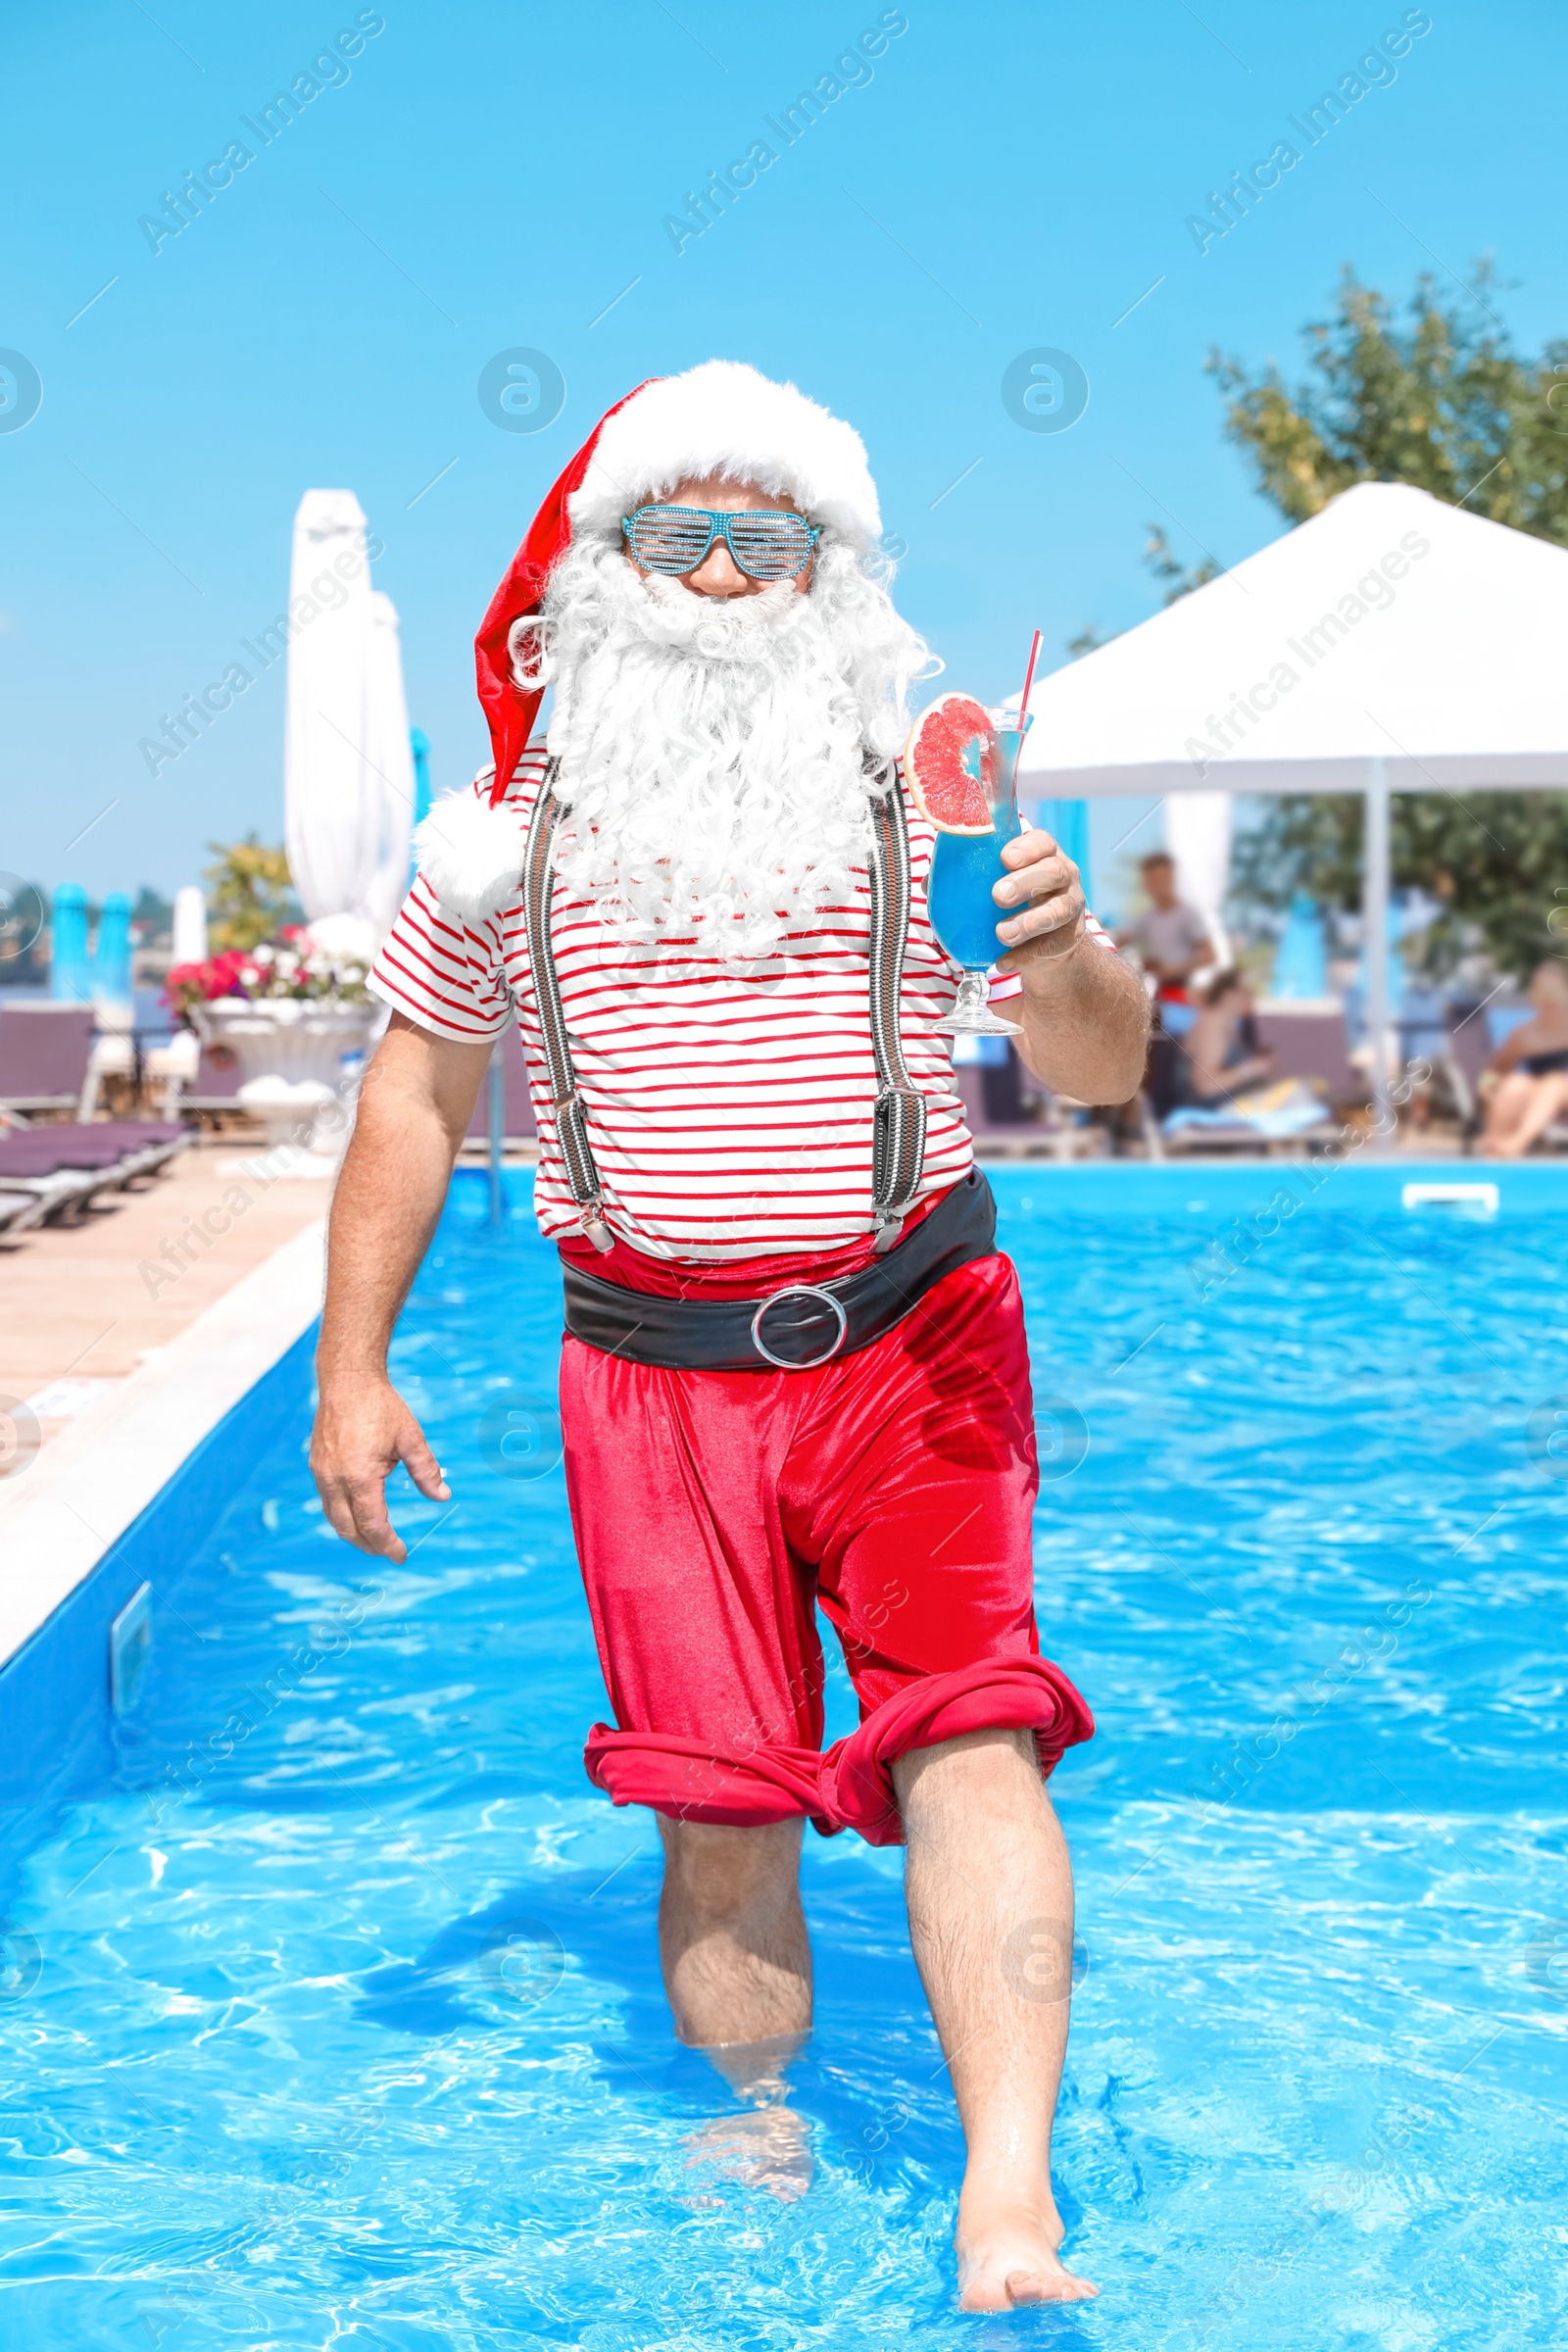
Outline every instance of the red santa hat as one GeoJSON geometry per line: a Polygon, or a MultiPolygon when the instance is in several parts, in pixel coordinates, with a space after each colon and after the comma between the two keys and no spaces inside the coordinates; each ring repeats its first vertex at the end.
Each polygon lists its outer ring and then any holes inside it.
{"type": "Polygon", "coordinates": [[[619,539],[621,516],[686,478],[718,476],[790,497],[815,522],[865,553],[881,535],[877,497],[860,437],[791,384],[775,383],[745,364],[711,360],[674,377],[648,379],[609,410],[552,486],[487,611],[475,641],[478,693],[490,731],[494,765],[466,790],[439,801],[416,835],[420,867],[445,906],[476,919],[496,912],[516,886],[521,860],[521,827],[503,804],[538,713],[543,688],[518,686],[510,645],[516,622],[538,612],[551,572],[577,535],[619,539]]]}

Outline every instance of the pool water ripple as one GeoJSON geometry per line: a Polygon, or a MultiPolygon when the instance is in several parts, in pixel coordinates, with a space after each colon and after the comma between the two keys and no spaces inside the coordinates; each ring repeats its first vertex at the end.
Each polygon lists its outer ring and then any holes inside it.
{"type": "MultiPolygon", "coordinates": [[[[1040,2340],[1067,2348],[1447,2352],[1561,2345],[1567,1969],[1561,1547],[1564,1483],[1540,1412],[1567,1383],[1553,1216],[1458,1225],[1355,1210],[1352,1180],[1215,1282],[1216,1211],[1170,1210],[1056,1215],[1039,1171],[996,1181],[1027,1293],[1040,1404],[1088,1443],[1055,1449],[1036,1524],[1042,1642],[1090,1695],[1101,1729],[1054,1784],[1079,1871],[1081,1950],[1055,2167],[1073,2260],[1102,2286],[1099,2305],[989,2321],[955,2314],[950,2238],[962,2148],[904,1932],[897,1853],[808,1839],[821,2015],[793,2094],[816,2168],[808,2194],[783,2201],[726,2176],[713,2139],[737,2108],[705,2060],[671,2040],[652,1942],[657,1844],[648,1816],[613,1810],[582,1777],[581,1737],[604,1703],[572,1554],[554,1413],[556,1273],[518,1191],[504,1238],[483,1227],[481,1187],[462,1178],[396,1342],[395,1372],[447,1465],[456,1506],[394,1497],[412,1555],[400,1569],[344,1550],[314,1501],[300,1424],[235,1460],[231,1499],[206,1543],[160,1575],[155,1658],[112,1776],[10,1864],[12,1954],[37,1946],[0,2003],[0,2341],[38,2352],[111,2345],[654,2352],[921,2352],[1040,2340]]],[[[853,1720],[846,1677],[833,1668],[829,1734],[853,1720]]]]}

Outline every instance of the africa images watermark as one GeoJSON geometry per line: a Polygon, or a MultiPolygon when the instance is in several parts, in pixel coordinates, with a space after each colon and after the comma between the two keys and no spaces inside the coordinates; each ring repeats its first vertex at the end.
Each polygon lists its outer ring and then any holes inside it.
{"type": "Polygon", "coordinates": [[[1184,222],[1201,256],[1213,242],[1227,235],[1265,194],[1341,122],[1371,88],[1390,86],[1396,77],[1396,60],[1407,56],[1414,42],[1432,29],[1433,19],[1421,8],[1404,11],[1399,26],[1386,32],[1355,61],[1355,69],[1341,74],[1336,85],[1303,111],[1304,119],[1288,115],[1287,122],[1303,143],[1299,148],[1289,138],[1277,141],[1266,158],[1231,174],[1227,187],[1209,191],[1206,212],[1190,214],[1184,222]]]}
{"type": "Polygon", "coordinates": [[[352,26],[339,30],[293,79],[257,112],[258,119],[239,117],[247,132],[261,144],[254,149],[242,139],[231,140],[220,157],[204,164],[199,172],[186,171],[178,190],[162,192],[160,213],[142,215],[137,222],[155,257],[166,243],[181,234],[255,159],[262,148],[270,145],[325,88],[343,87],[351,77],[349,60],[359,58],[368,42],[385,30],[385,18],[374,8],[360,11],[352,26]]]}
{"type": "Polygon", "coordinates": [[[160,715],[161,734],[143,736],[136,746],[155,780],[163,766],[176,760],[224,710],[284,654],[290,641],[325,612],[338,611],[348,600],[347,582],[358,576],[363,566],[386,552],[378,534],[367,535],[364,559],[355,547],[342,550],[306,590],[293,595],[288,608],[257,634],[257,642],[242,638],[239,644],[258,666],[255,673],[236,661],[197,695],[185,695],[179,713],[160,715]]]}
{"type": "Polygon", "coordinates": [[[874,26],[864,30],[790,106],[781,110],[782,122],[765,115],[762,120],[778,146],[765,137],[754,140],[743,157],[708,173],[703,190],[685,192],[683,215],[665,214],[662,224],[678,254],[714,224],[738,196],[755,185],[760,172],[769,169],[849,88],[867,86],[874,76],[871,61],[882,58],[891,42],[908,29],[908,19],[901,9],[884,9],[874,26]]]}
{"type": "Polygon", "coordinates": [[[1243,694],[1237,694],[1224,714],[1207,713],[1207,734],[1190,733],[1183,748],[1202,775],[1249,740],[1245,728],[1254,730],[1284,696],[1301,681],[1302,672],[1316,667],[1371,612],[1388,610],[1396,600],[1394,582],[1403,579],[1410,566],[1430,553],[1431,541],[1413,529],[1402,535],[1398,549],[1390,549],[1338,601],[1334,610],[1324,612],[1314,623],[1284,641],[1302,665],[1300,671],[1283,657],[1272,664],[1266,679],[1259,679],[1243,694]]]}

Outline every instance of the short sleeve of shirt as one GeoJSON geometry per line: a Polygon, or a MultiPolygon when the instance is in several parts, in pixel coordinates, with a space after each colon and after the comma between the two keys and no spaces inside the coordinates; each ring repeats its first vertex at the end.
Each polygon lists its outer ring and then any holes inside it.
{"type": "Polygon", "coordinates": [[[371,992],[420,1027],[455,1041],[480,1043],[503,1033],[513,1015],[513,1003],[504,967],[503,924],[507,911],[476,925],[445,908],[421,873],[414,883],[372,967],[368,984],[371,992]]]}

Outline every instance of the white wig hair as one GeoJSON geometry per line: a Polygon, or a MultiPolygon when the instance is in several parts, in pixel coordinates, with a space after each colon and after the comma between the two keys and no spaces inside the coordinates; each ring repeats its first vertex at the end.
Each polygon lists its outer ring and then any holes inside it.
{"type": "Polygon", "coordinates": [[[897,612],[884,581],[856,547],[824,537],[805,594],[789,581],[724,603],[694,594],[678,580],[636,572],[608,534],[581,537],[553,571],[540,619],[513,632],[519,683],[552,682],[556,696],[549,749],[559,763],[556,788],[568,812],[557,863],[565,885],[595,900],[602,918],[627,945],[681,938],[729,957],[759,956],[852,888],[852,872],[869,854],[869,792],[885,789],[907,727],[908,687],[934,665],[923,640],[897,612]]]}

